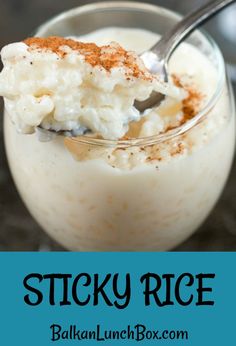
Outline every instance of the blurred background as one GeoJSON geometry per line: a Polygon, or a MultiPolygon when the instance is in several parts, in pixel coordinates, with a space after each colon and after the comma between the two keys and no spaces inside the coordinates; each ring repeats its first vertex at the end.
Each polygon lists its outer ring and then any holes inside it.
{"type": "MultiPolygon", "coordinates": [[[[2,117],[0,123],[0,251],[27,251],[64,250],[48,237],[36,223],[32,218],[20,199],[13,182],[8,168],[4,150],[2,122],[2,117]]],[[[180,251],[236,251],[236,162],[235,162],[228,182],[222,195],[220,200],[208,219],[200,229],[189,239],[175,250],[180,251]]],[[[30,35],[38,25],[60,12],[85,4],[93,1],[68,0],[64,1],[52,0],[0,0],[0,48],[8,43],[21,40],[30,35]]],[[[208,23],[204,27],[216,40],[224,54],[236,94],[236,5],[230,7],[208,23]]],[[[183,14],[185,14],[194,9],[207,2],[209,0],[158,0],[154,1],[144,1],[169,8],[183,14]]],[[[3,103],[0,99],[0,112],[2,116],[3,103]]]]}

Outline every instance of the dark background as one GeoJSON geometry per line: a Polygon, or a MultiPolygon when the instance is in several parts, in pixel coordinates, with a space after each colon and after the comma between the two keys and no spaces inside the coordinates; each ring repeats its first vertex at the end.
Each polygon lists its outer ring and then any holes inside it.
{"type": "MultiPolygon", "coordinates": [[[[3,140],[2,119],[0,122],[0,251],[10,251],[61,250],[61,248],[45,234],[32,218],[20,199],[13,182],[8,169],[4,150],[3,140]]],[[[236,164],[234,164],[229,180],[219,202],[204,225],[189,239],[175,250],[202,251],[236,251],[236,164]]],[[[4,45],[8,43],[21,40],[30,35],[38,25],[60,12],[93,1],[65,0],[0,0],[0,48],[4,45]]],[[[222,49],[227,61],[232,64],[232,60],[236,57],[236,43],[229,42],[220,34],[218,26],[219,17],[210,22],[207,26],[208,29],[217,41],[222,49]]],[[[178,0],[157,0],[148,2],[163,6],[168,7],[184,14],[206,2],[205,0],[178,0]]],[[[2,115],[2,99],[0,102],[0,112],[2,115]]],[[[232,77],[235,71],[231,69],[232,77]]]]}

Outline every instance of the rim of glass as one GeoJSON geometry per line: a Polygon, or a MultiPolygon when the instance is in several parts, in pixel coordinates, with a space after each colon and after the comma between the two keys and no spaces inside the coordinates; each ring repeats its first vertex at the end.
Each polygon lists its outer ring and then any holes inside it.
{"type": "MultiPolygon", "coordinates": [[[[160,134],[145,137],[115,140],[99,139],[86,136],[71,137],[71,140],[80,143],[99,146],[112,147],[116,147],[145,146],[153,144],[157,144],[166,141],[183,134],[195,126],[211,111],[221,94],[225,79],[225,63],[220,49],[211,36],[202,30],[196,30],[199,32],[206,38],[212,49],[219,65],[218,73],[219,77],[215,91],[211,98],[201,111],[185,123],[175,128],[160,134]]],[[[36,31],[34,34],[40,36],[54,24],[61,21],[66,18],[73,17],[80,14],[92,12],[96,10],[121,8],[128,9],[136,9],[150,11],[150,10],[155,13],[161,14],[181,20],[182,16],[176,12],[156,5],[133,1],[110,1],[108,2],[103,2],[93,3],[77,7],[67,11],[65,11],[42,24],[36,31]]]]}

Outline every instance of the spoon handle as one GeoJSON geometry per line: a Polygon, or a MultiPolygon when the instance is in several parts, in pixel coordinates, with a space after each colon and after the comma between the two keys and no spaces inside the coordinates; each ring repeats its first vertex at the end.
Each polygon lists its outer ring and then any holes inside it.
{"type": "Polygon", "coordinates": [[[150,50],[155,53],[161,59],[167,62],[175,48],[180,44],[182,40],[188,36],[192,31],[211,17],[218,13],[220,10],[234,2],[236,0],[214,0],[206,4],[197,10],[189,14],[169,31],[165,33],[159,41],[150,50]]]}

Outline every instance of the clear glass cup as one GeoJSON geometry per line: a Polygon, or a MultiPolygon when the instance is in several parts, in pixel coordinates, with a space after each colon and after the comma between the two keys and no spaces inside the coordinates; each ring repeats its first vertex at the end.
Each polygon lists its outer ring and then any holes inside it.
{"type": "MultiPolygon", "coordinates": [[[[230,85],[227,80],[222,55],[213,41],[204,33],[196,32],[187,40],[213,61],[218,71],[218,79],[216,88],[206,107],[192,119],[179,127],[157,136],[118,141],[110,141],[85,137],[66,139],[58,135],[52,142],[40,143],[36,135],[18,135],[7,114],[5,118],[5,142],[10,168],[20,194],[31,213],[44,230],[68,249],[78,251],[163,251],[171,249],[191,235],[207,217],[221,194],[229,173],[234,152],[235,140],[235,115],[234,102],[230,85]],[[149,151],[151,155],[165,152],[166,147],[172,147],[172,154],[163,162],[161,157],[154,163],[149,162],[139,163],[140,152],[149,151]],[[191,138],[201,139],[198,144],[186,153],[181,147],[183,139],[191,134],[191,138]],[[131,169],[122,169],[122,163],[124,156],[133,164],[131,169]],[[218,118],[216,127],[211,128],[213,117],[218,118]],[[116,161],[114,165],[110,162],[110,155],[115,155],[116,161]],[[209,136],[203,136],[208,131],[209,136]]],[[[60,15],[40,27],[36,34],[40,36],[58,35],[65,36],[79,36],[108,26],[142,28],[161,34],[180,19],[177,14],[159,7],[143,3],[127,2],[107,2],[83,6],[60,15]]]]}

